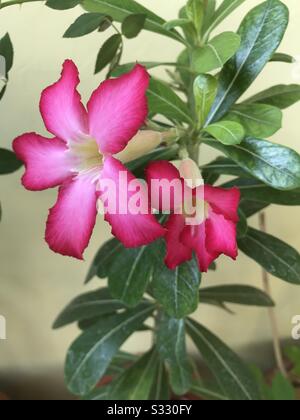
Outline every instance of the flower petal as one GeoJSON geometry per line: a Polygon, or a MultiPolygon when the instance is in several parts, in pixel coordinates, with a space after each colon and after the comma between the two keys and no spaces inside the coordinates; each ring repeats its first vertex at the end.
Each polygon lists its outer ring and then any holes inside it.
{"type": "Polygon", "coordinates": [[[139,181],[128,171],[124,165],[114,158],[108,156],[105,160],[100,182],[100,197],[106,207],[105,219],[112,227],[112,232],[127,248],[134,248],[149,244],[165,234],[165,229],[159,224],[154,216],[151,212],[148,201],[148,195],[144,185],[139,181]],[[109,207],[107,201],[104,197],[107,193],[113,206],[109,207]],[[140,208],[143,213],[139,212],[140,208]]]}
{"type": "Polygon", "coordinates": [[[192,259],[192,248],[188,244],[184,245],[181,240],[181,235],[185,227],[185,218],[181,215],[171,215],[168,221],[165,226],[167,232],[165,237],[167,245],[167,253],[166,257],[165,262],[168,268],[172,270],[181,264],[192,259]]]}
{"type": "Polygon", "coordinates": [[[106,154],[116,154],[123,150],[132,138],[136,135],[138,131],[145,122],[148,112],[146,93],[149,85],[149,75],[144,67],[137,65],[131,72],[118,78],[105,81],[92,95],[88,104],[89,124],[89,129],[91,136],[97,140],[101,153],[106,154]]]}
{"type": "Polygon", "coordinates": [[[176,167],[167,161],[158,161],[150,163],[146,170],[146,178],[151,198],[151,204],[153,208],[163,212],[170,212],[180,208],[182,208],[184,197],[184,186],[183,181],[180,177],[180,174],[176,167]]]}
{"type": "Polygon", "coordinates": [[[25,163],[26,171],[22,179],[22,183],[28,190],[37,191],[58,186],[64,182],[67,178],[71,176],[71,162],[68,157],[66,144],[61,140],[56,138],[52,139],[48,139],[33,133],[29,133],[21,136],[14,140],[13,144],[13,148],[18,158],[25,163]]]}
{"type": "Polygon", "coordinates": [[[116,155],[117,159],[124,163],[130,162],[134,160],[144,156],[157,148],[162,142],[162,133],[154,131],[148,130],[142,130],[133,138],[123,151],[116,155]]]}
{"type": "Polygon", "coordinates": [[[210,211],[209,217],[206,221],[206,246],[210,253],[224,254],[230,257],[235,260],[238,256],[237,237],[237,228],[236,223],[232,222],[231,220],[227,220],[224,216],[210,211]]]}
{"type": "Polygon", "coordinates": [[[207,272],[214,260],[218,258],[219,254],[218,254],[207,249],[206,240],[206,226],[205,222],[200,225],[190,226],[186,226],[181,236],[181,241],[185,244],[193,248],[196,253],[198,261],[200,272],[207,272]]]}
{"type": "Polygon", "coordinates": [[[240,192],[238,188],[226,189],[214,187],[206,185],[204,189],[204,198],[210,205],[214,212],[223,215],[228,219],[234,222],[238,222],[239,218],[238,213],[238,209],[240,201],[240,192]]]}
{"type": "Polygon", "coordinates": [[[46,127],[48,131],[67,142],[75,141],[79,141],[88,134],[87,119],[86,111],[81,102],[81,97],[76,89],[79,83],[79,76],[77,67],[70,59],[64,62],[60,80],[43,91],[40,103],[40,110],[46,127]]]}
{"type": "Polygon", "coordinates": [[[60,189],[58,199],[56,205],[51,209],[47,223],[46,234],[46,240],[52,250],[63,255],[83,259],[83,253],[89,243],[90,238],[95,224],[97,212],[97,196],[95,186],[89,176],[80,176],[72,180],[67,181],[60,189]]]}

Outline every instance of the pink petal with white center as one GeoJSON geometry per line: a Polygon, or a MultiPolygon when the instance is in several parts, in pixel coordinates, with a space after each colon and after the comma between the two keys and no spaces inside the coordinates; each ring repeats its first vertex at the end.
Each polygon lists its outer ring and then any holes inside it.
{"type": "MultiPolygon", "coordinates": [[[[221,214],[225,216],[225,218],[234,222],[238,222],[239,218],[238,213],[238,209],[240,201],[240,192],[238,188],[226,189],[214,187],[205,184],[204,191],[204,199],[208,202],[215,213],[221,214]]],[[[201,187],[200,188],[200,192],[202,192],[201,187]]]]}
{"type": "Polygon", "coordinates": [[[146,178],[148,185],[151,201],[152,208],[156,209],[163,212],[169,212],[181,209],[184,198],[184,186],[183,181],[180,177],[180,174],[176,167],[167,161],[157,161],[150,163],[146,169],[146,178]]]}
{"type": "Polygon", "coordinates": [[[47,223],[46,234],[46,240],[52,250],[57,253],[79,259],[83,259],[83,253],[89,243],[96,220],[97,210],[97,196],[95,186],[88,176],[78,176],[78,177],[63,184],[60,189],[58,199],[56,204],[50,211],[47,223]]]}
{"type": "Polygon", "coordinates": [[[235,260],[238,256],[237,237],[237,228],[236,224],[230,220],[225,219],[224,215],[217,214],[213,212],[210,212],[209,217],[206,221],[206,246],[210,253],[224,254],[230,257],[235,260]]]}
{"type": "Polygon", "coordinates": [[[87,114],[85,109],[81,102],[81,97],[76,88],[80,82],[78,70],[76,66],[70,59],[64,62],[60,80],[44,90],[41,96],[40,106],[40,110],[47,130],[56,136],[69,143],[73,141],[78,142],[85,138],[88,133],[87,114]]]}
{"type": "Polygon", "coordinates": [[[181,215],[171,215],[168,221],[165,226],[167,232],[165,238],[167,246],[167,253],[166,257],[165,262],[168,268],[172,270],[176,268],[179,265],[192,259],[192,248],[188,245],[190,244],[184,245],[181,240],[181,236],[185,227],[185,218],[181,215]]]}
{"type": "Polygon", "coordinates": [[[100,86],[92,95],[88,104],[89,124],[89,130],[92,137],[96,139],[102,154],[116,154],[122,151],[136,134],[145,122],[148,112],[148,108],[146,94],[149,84],[150,77],[145,68],[140,65],[136,65],[132,71],[118,78],[105,81],[100,86]]]}
{"type": "Polygon", "coordinates": [[[26,170],[22,180],[23,185],[29,190],[38,191],[57,186],[61,184],[72,175],[71,170],[71,162],[68,156],[66,144],[61,140],[56,138],[52,139],[48,139],[33,133],[29,133],[21,136],[14,140],[13,144],[13,148],[18,158],[25,163],[26,170]]]}
{"type": "Polygon", "coordinates": [[[112,227],[112,234],[123,243],[125,247],[132,248],[138,247],[149,244],[165,234],[165,230],[157,221],[150,209],[147,191],[144,185],[133,176],[122,163],[111,157],[105,159],[100,181],[100,197],[103,202],[106,209],[105,218],[112,227]],[[107,198],[113,202],[116,206],[108,206],[107,198]]]}
{"type": "Polygon", "coordinates": [[[212,263],[218,258],[219,254],[209,251],[207,245],[207,241],[206,224],[205,222],[200,225],[196,226],[186,226],[181,236],[181,241],[185,244],[193,248],[197,256],[200,272],[207,272],[212,263]]]}

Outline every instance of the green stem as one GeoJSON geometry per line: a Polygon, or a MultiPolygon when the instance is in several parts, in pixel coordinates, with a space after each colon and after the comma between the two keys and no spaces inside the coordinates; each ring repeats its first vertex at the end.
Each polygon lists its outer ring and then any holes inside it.
{"type": "Polygon", "coordinates": [[[40,1],[45,1],[43,0],[12,0],[4,3],[0,3],[0,9],[6,8],[7,7],[17,5],[23,5],[21,4],[26,3],[40,1]]]}

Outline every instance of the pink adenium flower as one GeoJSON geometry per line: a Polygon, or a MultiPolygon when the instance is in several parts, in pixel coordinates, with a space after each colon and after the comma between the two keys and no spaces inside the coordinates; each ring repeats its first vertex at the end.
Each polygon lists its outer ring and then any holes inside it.
{"type": "MultiPolygon", "coordinates": [[[[179,170],[172,164],[166,161],[152,162],[147,169],[147,180],[149,184],[158,180],[163,184],[164,180],[177,183],[171,190],[170,209],[172,213],[165,226],[167,232],[165,237],[167,248],[167,253],[165,261],[168,268],[173,269],[184,262],[191,260],[195,251],[201,272],[206,272],[211,265],[222,253],[234,259],[238,256],[237,237],[238,210],[240,198],[240,193],[237,188],[223,189],[197,183],[197,172],[199,173],[198,180],[202,180],[200,172],[196,165],[189,159],[181,164],[179,170]],[[183,202],[191,198],[192,204],[183,202]]],[[[152,190],[152,200],[153,206],[161,211],[166,211],[163,197],[166,191],[162,188],[152,190]]]]}
{"type": "MultiPolygon", "coordinates": [[[[81,259],[90,239],[96,221],[97,209],[97,201],[101,195],[101,180],[106,179],[114,181],[117,185],[118,195],[123,195],[122,187],[118,182],[120,172],[127,173],[129,183],[134,177],[114,155],[119,154],[133,138],[138,142],[137,132],[145,122],[148,111],[146,93],[149,82],[149,75],[143,67],[138,65],[129,73],[118,78],[105,81],[91,96],[86,109],[81,102],[81,97],[77,90],[79,79],[78,68],[69,60],[64,63],[61,77],[58,82],[43,91],[40,103],[40,110],[47,130],[56,137],[49,139],[34,133],[24,134],[15,140],[13,146],[18,157],[25,162],[26,172],[22,179],[23,184],[28,190],[37,191],[60,186],[57,203],[50,211],[46,229],[46,240],[52,250],[60,254],[81,259]]],[[[105,218],[111,225],[113,234],[127,247],[138,247],[149,243],[164,235],[165,231],[158,223],[150,211],[148,214],[114,214],[106,213],[105,218]]],[[[141,141],[148,139],[140,134],[141,141]]]]}

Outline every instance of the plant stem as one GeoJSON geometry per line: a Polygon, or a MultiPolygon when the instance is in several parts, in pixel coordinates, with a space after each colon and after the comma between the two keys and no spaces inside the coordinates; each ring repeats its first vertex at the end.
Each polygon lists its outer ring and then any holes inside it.
{"type": "MultiPolygon", "coordinates": [[[[284,363],[283,356],[281,348],[279,332],[275,309],[273,308],[269,308],[269,315],[271,326],[273,341],[273,345],[275,358],[277,366],[280,372],[286,377],[288,376],[284,363]]],[[[266,294],[272,297],[271,288],[269,277],[267,271],[263,269],[262,274],[263,286],[266,294]]],[[[260,228],[262,232],[267,233],[266,216],[265,212],[261,212],[259,216],[259,220],[260,228]]]]}
{"type": "Polygon", "coordinates": [[[2,9],[10,6],[19,5],[23,5],[21,4],[26,3],[40,1],[45,1],[43,0],[12,0],[4,3],[0,3],[0,9],[2,9]]]}

